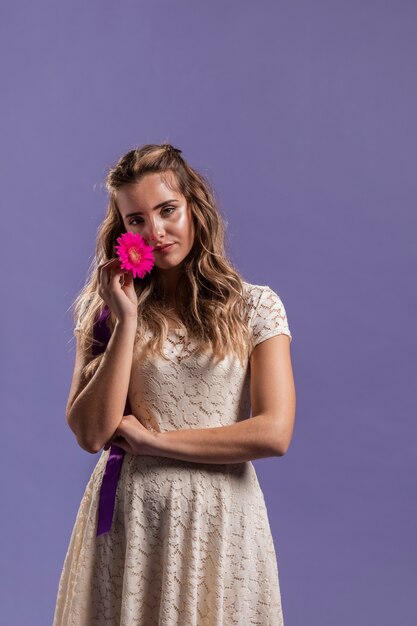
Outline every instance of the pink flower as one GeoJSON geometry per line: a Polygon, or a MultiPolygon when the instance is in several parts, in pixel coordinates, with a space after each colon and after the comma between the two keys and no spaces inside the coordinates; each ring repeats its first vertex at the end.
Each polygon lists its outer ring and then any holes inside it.
{"type": "Polygon", "coordinates": [[[138,276],[141,278],[152,269],[155,259],[152,252],[153,248],[147,245],[144,240],[138,233],[126,232],[116,239],[119,245],[115,246],[116,253],[121,261],[121,269],[132,270],[134,278],[138,276]]]}

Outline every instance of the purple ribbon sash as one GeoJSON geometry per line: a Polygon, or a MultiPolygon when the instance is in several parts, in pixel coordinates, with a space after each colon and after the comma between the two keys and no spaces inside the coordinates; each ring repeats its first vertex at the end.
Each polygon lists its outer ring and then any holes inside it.
{"type": "Polygon", "coordinates": [[[111,445],[110,451],[102,481],[99,498],[97,529],[96,536],[109,532],[111,528],[113,516],[117,486],[125,452],[124,450],[115,445],[111,445]]]}
{"type": "MultiPolygon", "coordinates": [[[[112,524],[117,486],[125,454],[125,450],[114,444],[111,445],[100,489],[98,508],[98,515],[96,536],[109,532],[112,524]]],[[[106,321],[110,313],[109,309],[106,304],[101,314],[94,323],[93,332],[93,337],[99,340],[105,344],[104,347],[93,345],[93,354],[96,356],[105,351],[108,342],[110,338],[110,332],[107,326],[106,321]]],[[[131,413],[131,409],[128,397],[127,399],[123,415],[127,415],[131,413]]]]}

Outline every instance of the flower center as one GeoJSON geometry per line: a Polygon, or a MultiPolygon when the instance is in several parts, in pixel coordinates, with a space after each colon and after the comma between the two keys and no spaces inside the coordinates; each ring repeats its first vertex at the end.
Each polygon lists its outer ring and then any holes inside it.
{"type": "Polygon", "coordinates": [[[137,263],[140,261],[141,257],[140,253],[138,253],[137,249],[133,247],[129,249],[129,255],[130,261],[131,259],[133,263],[137,263]]]}

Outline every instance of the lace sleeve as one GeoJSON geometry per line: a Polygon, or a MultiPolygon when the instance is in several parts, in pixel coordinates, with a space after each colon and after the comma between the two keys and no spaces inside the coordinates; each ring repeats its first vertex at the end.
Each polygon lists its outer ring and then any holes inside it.
{"type": "Polygon", "coordinates": [[[291,343],[292,339],[292,335],[289,328],[286,311],[283,303],[279,295],[268,286],[264,286],[254,313],[252,320],[252,329],[254,342],[254,346],[273,336],[281,334],[285,334],[289,336],[291,343]]]}

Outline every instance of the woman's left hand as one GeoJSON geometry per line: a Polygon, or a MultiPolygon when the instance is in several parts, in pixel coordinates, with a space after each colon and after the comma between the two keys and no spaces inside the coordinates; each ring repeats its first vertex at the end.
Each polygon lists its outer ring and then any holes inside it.
{"type": "Polygon", "coordinates": [[[133,415],[124,415],[120,423],[110,440],[107,441],[103,448],[106,451],[113,443],[132,455],[146,454],[150,454],[152,447],[152,442],[155,437],[155,433],[150,431],[133,415]]]}

